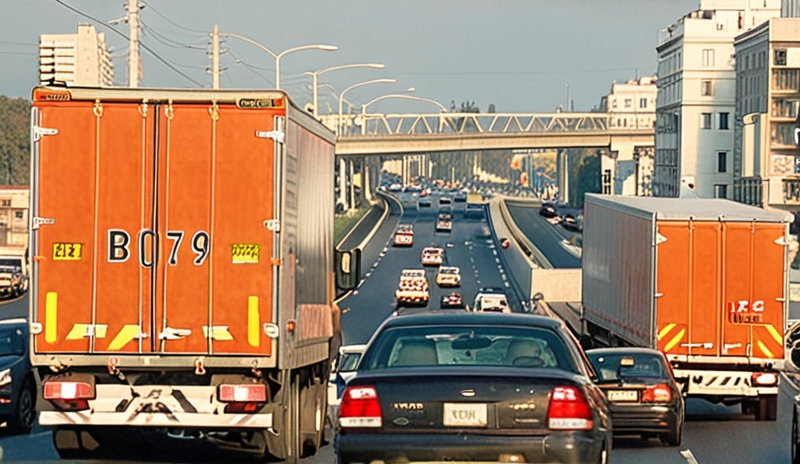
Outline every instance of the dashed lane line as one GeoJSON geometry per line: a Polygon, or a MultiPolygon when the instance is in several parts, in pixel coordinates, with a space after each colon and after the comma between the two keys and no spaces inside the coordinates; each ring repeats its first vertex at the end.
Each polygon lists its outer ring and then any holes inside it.
{"type": "Polygon", "coordinates": [[[699,464],[697,460],[691,451],[691,450],[688,449],[680,451],[680,454],[685,458],[688,463],[689,464],[699,464]]]}

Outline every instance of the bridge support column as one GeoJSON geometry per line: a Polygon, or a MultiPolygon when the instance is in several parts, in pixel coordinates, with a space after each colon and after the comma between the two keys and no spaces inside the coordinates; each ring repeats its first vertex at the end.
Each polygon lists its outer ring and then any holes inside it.
{"type": "Polygon", "coordinates": [[[559,149],[557,152],[556,164],[557,172],[557,182],[559,199],[563,202],[567,202],[569,198],[569,173],[568,150],[564,149],[559,149]]]}
{"type": "Polygon", "coordinates": [[[340,156],[339,161],[339,194],[338,203],[343,205],[345,211],[348,209],[347,196],[346,197],[347,185],[346,162],[344,158],[340,156]]]}
{"type": "Polygon", "coordinates": [[[625,141],[617,139],[612,139],[610,156],[601,160],[601,167],[604,171],[611,170],[612,188],[612,194],[621,195],[636,195],[642,191],[641,185],[641,181],[638,175],[637,168],[638,161],[634,154],[638,151],[634,141],[625,141]]]}
{"type": "Polygon", "coordinates": [[[349,161],[349,196],[350,200],[349,207],[352,208],[356,208],[355,195],[354,171],[354,162],[352,158],[349,161]]]}
{"type": "Polygon", "coordinates": [[[366,201],[371,202],[372,200],[372,192],[371,194],[372,187],[370,179],[371,179],[369,158],[362,158],[361,162],[362,194],[366,201]]]}

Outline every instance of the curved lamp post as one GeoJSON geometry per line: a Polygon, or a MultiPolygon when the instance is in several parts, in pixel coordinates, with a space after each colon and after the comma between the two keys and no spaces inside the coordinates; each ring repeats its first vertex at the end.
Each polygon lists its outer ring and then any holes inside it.
{"type": "Polygon", "coordinates": [[[375,69],[381,69],[385,68],[385,64],[373,63],[365,63],[361,64],[352,64],[335,66],[311,72],[307,72],[303,73],[312,76],[313,116],[318,119],[318,111],[317,107],[318,103],[318,75],[331,71],[352,68],[359,68],[363,67],[375,69]]]}
{"type": "Polygon", "coordinates": [[[342,113],[343,99],[345,94],[349,91],[355,88],[367,85],[381,83],[396,83],[396,79],[390,78],[385,78],[381,79],[376,79],[358,83],[354,84],[347,88],[342,91],[339,97],[338,115],[337,124],[337,135],[341,135],[342,129],[342,113]]]}

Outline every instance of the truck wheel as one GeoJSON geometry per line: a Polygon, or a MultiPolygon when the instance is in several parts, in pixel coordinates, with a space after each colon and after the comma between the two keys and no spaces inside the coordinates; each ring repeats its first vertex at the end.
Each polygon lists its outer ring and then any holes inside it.
{"type": "Polygon", "coordinates": [[[777,395],[767,395],[759,397],[756,408],[755,417],[756,421],[775,421],[777,418],[777,395]]]}

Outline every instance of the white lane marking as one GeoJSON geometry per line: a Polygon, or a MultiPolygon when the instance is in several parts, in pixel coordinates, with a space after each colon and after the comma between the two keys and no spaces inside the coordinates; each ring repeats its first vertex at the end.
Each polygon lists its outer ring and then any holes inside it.
{"type": "Polygon", "coordinates": [[[499,258],[496,257],[495,260],[497,264],[500,264],[500,262],[499,258]]]}
{"type": "Polygon", "coordinates": [[[379,258],[381,258],[386,255],[386,252],[382,252],[379,254],[379,258]]]}
{"type": "Polygon", "coordinates": [[[384,248],[382,251],[384,255],[387,251],[388,253],[388,247],[384,247],[384,248]]]}
{"type": "Polygon", "coordinates": [[[688,449],[680,451],[680,453],[686,460],[689,464],[699,464],[692,452],[688,449]]]}
{"type": "Polygon", "coordinates": [[[372,273],[370,272],[369,272],[365,274],[365,279],[370,277],[372,273]]]}
{"type": "Polygon", "coordinates": [[[503,284],[505,284],[505,287],[510,287],[509,281],[508,283],[507,281],[503,284]]]}
{"type": "Polygon", "coordinates": [[[505,282],[507,281],[506,277],[503,273],[503,275],[501,275],[502,280],[505,282]]]}

